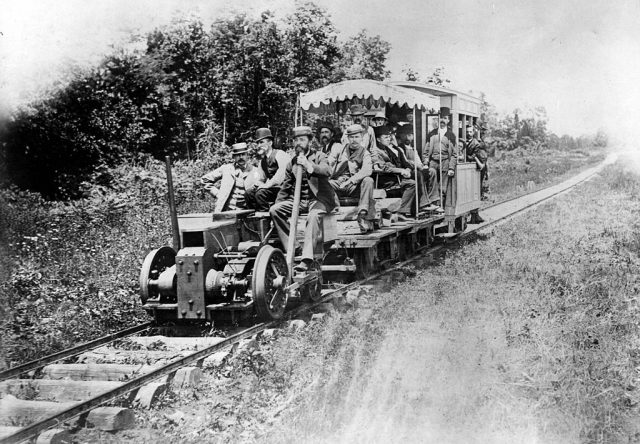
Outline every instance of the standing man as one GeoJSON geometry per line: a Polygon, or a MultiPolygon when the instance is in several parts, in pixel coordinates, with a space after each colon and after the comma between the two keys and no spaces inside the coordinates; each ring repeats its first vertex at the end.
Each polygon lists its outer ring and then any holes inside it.
{"type": "Polygon", "coordinates": [[[329,181],[331,170],[325,154],[321,152],[311,150],[310,143],[313,136],[311,128],[307,126],[300,126],[293,129],[295,149],[297,154],[287,166],[285,179],[279,192],[275,203],[269,211],[283,246],[287,248],[290,228],[289,218],[292,213],[296,180],[293,165],[302,165],[302,181],[300,207],[300,214],[308,213],[302,252],[302,262],[294,268],[298,271],[307,271],[314,259],[314,251],[321,250],[323,243],[323,235],[321,227],[321,221],[324,214],[333,210],[337,204],[337,199],[329,181]]]}
{"type": "MultiPolygon", "coordinates": [[[[431,180],[428,189],[428,195],[435,193],[440,201],[440,194],[446,194],[450,180],[455,174],[455,168],[457,164],[457,152],[455,136],[447,127],[447,120],[444,118],[440,118],[438,133],[432,136],[425,147],[423,160],[423,164],[429,165],[429,177],[437,180],[431,180]],[[432,187],[430,192],[429,187],[432,187]]],[[[444,208],[445,203],[443,198],[439,205],[444,208]]]]}
{"type": "Polygon", "coordinates": [[[342,151],[343,147],[341,143],[333,140],[334,134],[334,128],[332,124],[328,122],[321,122],[318,126],[318,137],[322,148],[322,152],[327,156],[330,166],[334,166],[337,158],[342,151]]]}
{"type": "MultiPolygon", "coordinates": [[[[415,215],[415,203],[416,181],[412,176],[414,176],[414,171],[411,164],[407,159],[403,151],[398,147],[391,144],[391,132],[389,126],[375,127],[375,131],[377,138],[377,145],[372,154],[372,160],[374,167],[374,171],[379,172],[378,181],[378,187],[387,188],[400,184],[403,192],[399,212],[403,219],[415,215]]],[[[421,210],[426,208],[428,204],[425,193],[420,193],[419,199],[419,206],[421,210]]],[[[419,189],[424,185],[420,174],[417,179],[419,189]]]]}
{"type": "MultiPolygon", "coordinates": [[[[362,144],[366,150],[372,153],[372,149],[376,147],[376,136],[373,128],[369,126],[364,116],[366,109],[363,105],[355,104],[350,107],[349,112],[353,123],[359,124],[364,128],[362,144]]],[[[348,136],[344,133],[341,140],[342,145],[348,145],[348,136]]]]}
{"type": "Polygon", "coordinates": [[[365,233],[374,229],[375,209],[375,201],[373,197],[374,182],[371,176],[372,172],[372,162],[371,155],[362,145],[362,126],[354,123],[345,130],[350,143],[343,148],[338,157],[330,182],[337,195],[341,197],[359,196],[359,200],[357,221],[361,232],[365,233]]]}
{"type": "MultiPolygon", "coordinates": [[[[484,143],[480,141],[476,138],[473,126],[466,126],[466,133],[467,139],[464,146],[466,154],[466,161],[471,162],[475,162],[477,167],[480,171],[481,199],[484,200],[485,182],[487,167],[487,161],[488,157],[484,143]]],[[[479,214],[478,210],[471,211],[471,219],[470,223],[477,224],[484,222],[484,219],[479,214]]]]}
{"type": "Polygon", "coordinates": [[[230,211],[247,208],[245,197],[245,181],[252,170],[252,166],[248,160],[248,148],[246,143],[237,143],[232,146],[232,153],[233,163],[225,164],[211,172],[204,175],[200,180],[204,187],[212,196],[216,197],[216,202],[214,208],[214,212],[230,211]],[[215,186],[220,182],[220,187],[215,186]]]}
{"type": "Polygon", "coordinates": [[[256,131],[254,140],[257,145],[257,154],[260,159],[258,171],[260,177],[252,187],[246,190],[248,203],[258,211],[268,211],[271,206],[275,201],[281,186],[284,180],[287,167],[290,161],[289,157],[283,150],[273,148],[273,137],[269,128],[259,128],[256,131]]]}

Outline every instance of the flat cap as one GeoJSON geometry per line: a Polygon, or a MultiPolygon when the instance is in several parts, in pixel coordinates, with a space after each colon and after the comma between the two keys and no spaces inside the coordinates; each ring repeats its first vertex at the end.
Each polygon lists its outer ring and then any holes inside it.
{"type": "Polygon", "coordinates": [[[293,128],[293,136],[295,137],[300,136],[304,136],[313,137],[313,133],[311,127],[307,126],[300,126],[293,128]]]}
{"type": "Polygon", "coordinates": [[[364,129],[363,128],[361,125],[357,124],[352,124],[346,128],[346,132],[347,136],[350,135],[354,135],[360,133],[362,133],[364,129]]]}
{"type": "Polygon", "coordinates": [[[246,143],[242,142],[241,143],[237,143],[232,145],[232,155],[243,154],[247,152],[248,152],[248,147],[246,143]]]}

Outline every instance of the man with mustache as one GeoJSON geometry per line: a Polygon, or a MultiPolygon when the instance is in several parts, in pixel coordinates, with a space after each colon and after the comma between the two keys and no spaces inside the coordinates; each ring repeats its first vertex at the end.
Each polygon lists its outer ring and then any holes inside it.
{"type": "Polygon", "coordinates": [[[362,127],[356,123],[345,129],[349,144],[343,148],[338,156],[330,182],[337,195],[343,197],[359,196],[359,200],[357,221],[361,232],[365,233],[374,229],[373,221],[375,217],[375,201],[373,197],[374,182],[371,176],[372,172],[372,162],[371,155],[362,145],[362,127]]]}
{"type": "MultiPolygon", "coordinates": [[[[486,150],[485,144],[477,138],[473,126],[470,125],[466,127],[466,133],[467,139],[464,144],[467,162],[476,162],[476,167],[480,170],[481,192],[481,200],[484,200],[486,184],[487,170],[487,162],[488,156],[486,150]]],[[[483,223],[484,219],[479,214],[478,209],[471,211],[471,219],[470,223],[475,224],[483,223]]]]}
{"type": "Polygon", "coordinates": [[[248,158],[248,148],[246,143],[237,143],[232,146],[232,153],[233,163],[223,165],[211,172],[205,175],[200,179],[205,188],[212,196],[216,197],[214,212],[230,211],[247,208],[245,197],[245,182],[252,168],[248,158]],[[215,186],[220,182],[220,187],[215,186]]]}
{"type": "Polygon", "coordinates": [[[457,154],[456,138],[452,131],[448,128],[446,118],[441,118],[440,120],[438,132],[431,137],[425,147],[424,153],[423,164],[428,166],[429,181],[428,188],[429,195],[435,195],[440,196],[442,190],[443,199],[439,204],[443,209],[445,205],[444,197],[448,188],[449,182],[454,178],[458,153],[457,154]],[[430,179],[435,177],[435,181],[430,179]]]}
{"type": "Polygon", "coordinates": [[[302,180],[300,206],[300,214],[308,213],[302,251],[302,262],[294,268],[298,271],[307,271],[314,260],[314,251],[322,251],[323,241],[323,233],[321,227],[321,222],[324,214],[333,210],[337,205],[337,198],[329,180],[331,170],[325,154],[311,149],[312,129],[307,126],[300,126],[293,129],[295,147],[297,155],[291,161],[287,167],[284,181],[277,197],[276,202],[269,210],[274,225],[284,248],[288,245],[290,226],[289,219],[292,214],[296,180],[297,168],[293,168],[294,164],[302,166],[302,180]]]}
{"type": "Polygon", "coordinates": [[[329,122],[321,122],[318,126],[318,138],[322,147],[321,151],[327,156],[330,166],[334,166],[337,158],[342,151],[343,145],[333,139],[334,135],[334,126],[329,122]]]}
{"type": "Polygon", "coordinates": [[[274,148],[273,143],[274,139],[269,128],[260,128],[256,130],[254,139],[257,146],[257,150],[260,160],[258,171],[260,178],[253,186],[247,189],[247,199],[251,206],[258,211],[269,211],[270,206],[274,203],[284,179],[287,166],[290,160],[289,156],[282,150],[274,148]]]}
{"type": "MultiPolygon", "coordinates": [[[[402,189],[402,195],[401,204],[399,210],[401,220],[415,216],[415,203],[416,183],[413,166],[408,160],[403,150],[391,143],[391,130],[387,125],[375,128],[375,132],[378,146],[374,150],[372,154],[372,159],[375,171],[379,172],[378,181],[378,187],[387,189],[398,184],[398,176],[400,179],[400,185],[402,189]]],[[[426,193],[421,191],[425,188],[420,173],[417,178],[417,184],[420,191],[419,196],[419,210],[425,210],[429,205],[426,197],[426,193]]]]}
{"type": "MultiPolygon", "coordinates": [[[[362,105],[356,104],[351,106],[348,113],[351,119],[353,124],[360,124],[363,128],[363,137],[362,144],[366,150],[372,153],[372,149],[376,147],[376,136],[372,127],[368,125],[368,123],[364,116],[367,109],[362,105]]],[[[343,146],[349,143],[348,138],[345,132],[342,137],[341,142],[343,146]]]]}

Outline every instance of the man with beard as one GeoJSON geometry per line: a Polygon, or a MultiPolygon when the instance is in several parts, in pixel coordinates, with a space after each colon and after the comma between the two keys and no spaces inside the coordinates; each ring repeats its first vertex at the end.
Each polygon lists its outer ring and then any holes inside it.
{"type": "Polygon", "coordinates": [[[323,233],[321,227],[322,216],[337,206],[337,198],[329,181],[331,170],[325,154],[321,152],[312,150],[310,144],[313,134],[311,128],[307,126],[300,126],[293,129],[295,149],[297,154],[287,166],[285,179],[279,192],[275,203],[269,211],[283,247],[286,248],[288,244],[290,225],[289,219],[292,213],[296,181],[297,168],[292,167],[296,165],[302,166],[302,180],[300,206],[300,214],[308,213],[302,251],[302,262],[294,268],[298,271],[307,271],[314,259],[314,251],[321,250],[323,243],[323,233]]]}
{"type": "MultiPolygon", "coordinates": [[[[448,188],[449,182],[454,176],[457,163],[457,151],[455,135],[448,128],[446,118],[440,118],[438,133],[432,136],[425,147],[423,161],[424,164],[429,166],[429,183],[427,189],[428,194],[438,196],[438,200],[440,200],[441,190],[444,195],[448,188]]],[[[439,201],[440,206],[444,209],[444,201],[439,201]]]]}
{"type": "Polygon", "coordinates": [[[375,217],[375,201],[373,197],[374,182],[371,176],[372,172],[372,162],[371,155],[362,145],[362,127],[356,123],[346,129],[349,144],[343,148],[338,156],[330,182],[337,195],[341,197],[359,196],[359,200],[357,221],[361,232],[365,233],[374,229],[373,221],[375,217]]]}
{"type": "MultiPolygon", "coordinates": [[[[373,128],[369,126],[364,116],[366,109],[363,105],[355,104],[350,107],[349,114],[354,124],[360,124],[363,128],[363,139],[362,144],[365,149],[371,153],[376,146],[376,136],[373,128]]],[[[348,138],[345,131],[341,140],[342,145],[348,145],[348,138]]]]}
{"type": "Polygon", "coordinates": [[[318,137],[322,147],[322,151],[328,158],[330,166],[335,165],[336,160],[343,147],[341,143],[333,140],[334,134],[334,128],[332,124],[328,122],[321,122],[318,126],[318,137]]]}
{"type": "Polygon", "coordinates": [[[232,153],[233,163],[223,165],[211,172],[205,175],[200,179],[205,188],[212,196],[216,197],[214,212],[230,211],[247,208],[245,196],[245,182],[252,166],[248,161],[248,148],[246,143],[237,143],[232,146],[232,153]],[[220,182],[220,187],[215,186],[220,182]]]}
{"type": "Polygon", "coordinates": [[[438,201],[439,197],[434,191],[434,187],[429,187],[426,185],[436,180],[436,176],[431,177],[431,171],[429,168],[425,168],[418,153],[415,152],[414,145],[414,136],[412,126],[411,124],[405,124],[398,129],[398,137],[400,141],[400,147],[404,152],[413,172],[414,166],[418,171],[419,176],[422,176],[422,181],[421,192],[426,194],[428,206],[424,210],[431,211],[438,211],[442,209],[434,204],[438,201]]]}
{"type": "Polygon", "coordinates": [[[259,211],[269,211],[270,206],[274,203],[285,177],[286,169],[290,161],[289,157],[283,150],[273,148],[273,137],[269,128],[260,128],[256,131],[254,140],[257,145],[257,153],[260,160],[258,171],[260,177],[251,188],[247,188],[246,195],[249,205],[259,211]]]}
{"type": "MultiPolygon", "coordinates": [[[[484,143],[475,136],[475,132],[473,126],[467,126],[466,131],[467,139],[464,145],[464,147],[466,154],[466,160],[469,162],[475,162],[477,167],[480,171],[481,200],[484,200],[485,185],[487,169],[487,161],[488,157],[484,143]]],[[[477,224],[484,222],[484,219],[479,214],[477,209],[471,212],[471,219],[470,223],[477,224]]]]}
{"type": "MultiPolygon", "coordinates": [[[[398,180],[403,193],[399,210],[401,219],[405,219],[409,217],[415,216],[415,203],[416,179],[411,177],[415,175],[411,164],[407,159],[405,153],[398,147],[391,144],[391,132],[388,126],[375,127],[375,131],[377,138],[377,145],[372,154],[372,160],[374,167],[374,171],[379,171],[377,187],[386,189],[398,185],[398,180]]],[[[421,210],[426,208],[428,204],[425,193],[420,192],[419,201],[419,206],[421,210]]],[[[418,185],[419,189],[423,187],[422,175],[418,175],[418,185]]]]}

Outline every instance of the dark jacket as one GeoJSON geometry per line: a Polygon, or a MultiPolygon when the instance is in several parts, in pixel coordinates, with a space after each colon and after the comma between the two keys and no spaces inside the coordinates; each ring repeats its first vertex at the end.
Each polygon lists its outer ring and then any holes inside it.
{"type": "MultiPolygon", "coordinates": [[[[310,175],[303,166],[303,180],[308,180],[309,190],[313,198],[323,203],[329,212],[339,205],[337,197],[334,190],[331,186],[329,180],[331,173],[331,168],[328,163],[326,154],[318,151],[311,151],[307,158],[314,164],[312,173],[310,175]]],[[[287,200],[293,199],[295,188],[296,178],[293,167],[296,158],[294,157],[287,167],[284,181],[276,199],[276,203],[287,200]]]]}
{"type": "Polygon", "coordinates": [[[470,162],[475,162],[474,157],[477,157],[480,162],[486,165],[486,162],[488,158],[484,142],[480,141],[474,137],[466,142],[464,146],[466,153],[466,160],[470,162]]]}
{"type": "Polygon", "coordinates": [[[387,171],[391,168],[411,169],[413,172],[413,167],[406,157],[405,153],[401,148],[394,146],[399,155],[395,155],[391,150],[384,146],[381,145],[372,151],[372,161],[375,169],[387,171]]]}

